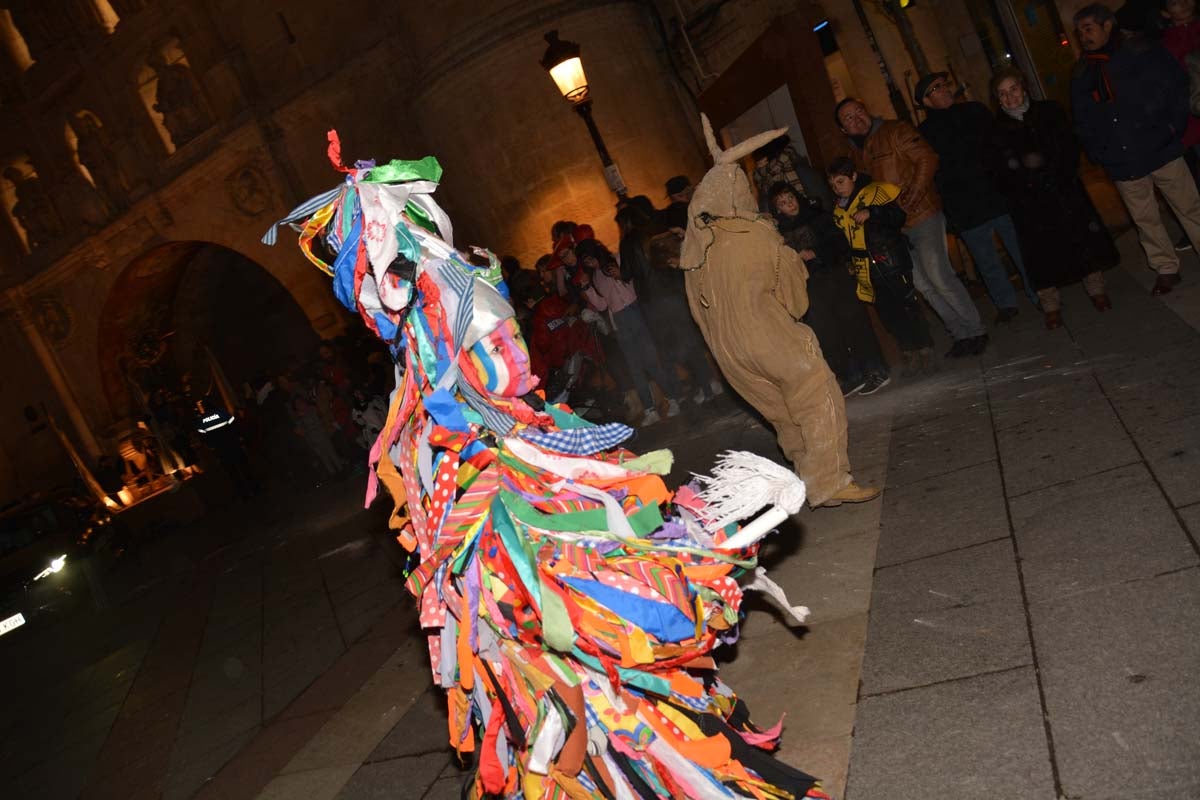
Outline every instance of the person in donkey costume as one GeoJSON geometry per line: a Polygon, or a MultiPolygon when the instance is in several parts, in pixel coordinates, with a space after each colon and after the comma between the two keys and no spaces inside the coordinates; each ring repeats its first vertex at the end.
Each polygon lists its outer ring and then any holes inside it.
{"type": "Polygon", "coordinates": [[[807,269],[799,253],[788,247],[769,216],[761,213],[739,161],[773,138],[786,134],[786,128],[760,134],[724,151],[717,144],[706,115],[701,120],[714,164],[699,184],[689,206],[689,218],[679,264],[686,272],[686,291],[692,313],[720,369],[734,389],[773,425],[781,448],[806,486],[810,503],[815,506],[864,502],[879,496],[880,489],[856,485],[850,474],[844,401],[836,379],[826,363],[813,330],[800,322],[808,308],[807,269]]]}

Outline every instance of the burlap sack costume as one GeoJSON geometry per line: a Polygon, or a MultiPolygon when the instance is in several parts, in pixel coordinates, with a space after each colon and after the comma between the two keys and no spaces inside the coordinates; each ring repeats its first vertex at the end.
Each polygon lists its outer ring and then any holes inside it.
{"type": "Polygon", "coordinates": [[[786,128],[763,133],[724,151],[718,146],[707,117],[701,117],[714,165],[699,184],[689,207],[689,220],[680,258],[691,312],[720,368],[734,389],[763,415],[777,431],[778,443],[806,484],[810,504],[817,507],[851,482],[844,401],[833,373],[828,369],[813,331],[799,321],[808,308],[806,265],[796,251],[786,246],[769,217],[761,215],[739,160],[765,143],[785,133],[786,128]]]}

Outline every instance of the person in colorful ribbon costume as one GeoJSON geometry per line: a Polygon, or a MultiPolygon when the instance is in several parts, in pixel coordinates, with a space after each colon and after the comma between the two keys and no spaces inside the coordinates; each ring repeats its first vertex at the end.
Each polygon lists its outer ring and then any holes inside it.
{"type": "Polygon", "coordinates": [[[661,478],[672,465],[669,450],[637,455],[619,447],[632,431],[620,423],[594,425],[540,398],[494,256],[485,268],[474,267],[452,244],[450,222],[431,197],[441,173],[435,159],[342,167],[336,133],[330,133],[330,159],[347,176],[340,187],[297,208],[283,222],[298,224],[304,254],[332,276],[336,295],[388,344],[396,360],[397,380],[386,422],[371,452],[368,504],[382,482],[396,502],[390,525],[419,563],[406,580],[428,637],[433,680],[447,692],[450,744],[461,753],[478,751],[463,797],[550,798],[824,798],[813,778],[773,759],[782,725],[763,731],[752,725],[743,702],[717,676],[712,652],[735,639],[744,588],[766,591],[800,622],[808,609],[792,606],[756,563],[760,537],[804,502],[804,486],[789,470],[749,454],[727,454],[713,475],[671,493],[661,478]],[[312,251],[317,235],[337,258],[328,265],[312,251]],[[767,505],[775,506],[744,529],[735,524],[767,505]]]}

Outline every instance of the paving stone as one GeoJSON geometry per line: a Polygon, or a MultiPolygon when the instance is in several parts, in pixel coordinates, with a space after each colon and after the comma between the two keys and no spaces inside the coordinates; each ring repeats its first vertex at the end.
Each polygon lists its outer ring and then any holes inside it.
{"type": "MultiPolygon", "coordinates": [[[[720,664],[720,676],[745,700],[757,725],[767,728],[785,714],[784,744],[841,735],[848,737],[852,731],[858,687],[858,676],[866,633],[866,618],[861,615],[812,625],[806,629],[775,628],[770,633],[750,639],[743,638],[736,646],[719,648],[715,654],[720,664]]],[[[793,765],[805,771],[812,771],[806,763],[797,761],[793,765]]]]}
{"type": "Polygon", "coordinates": [[[1193,540],[1200,539],[1200,504],[1195,504],[1186,508],[1180,509],[1179,513],[1193,540]]]}
{"type": "Polygon", "coordinates": [[[947,474],[924,479],[884,491],[880,536],[876,567],[887,566],[1007,536],[1008,522],[997,462],[990,461],[947,474]]]}
{"type": "Polygon", "coordinates": [[[454,775],[438,779],[423,796],[422,800],[461,800],[462,794],[462,777],[454,775]]]}
{"type": "Polygon", "coordinates": [[[1192,798],[1200,796],[1200,738],[1195,733],[1200,714],[1200,690],[1195,679],[1200,668],[1200,570],[1189,570],[1079,595],[1030,609],[1046,702],[1064,794],[1069,797],[1149,797],[1192,798]]]}
{"type": "Polygon", "coordinates": [[[1139,460],[1139,456],[1129,437],[1106,401],[1100,398],[1073,409],[1050,413],[996,433],[1008,497],[1013,497],[1050,485],[1089,475],[1139,460]]]}
{"type": "Polygon", "coordinates": [[[254,798],[279,773],[292,757],[323,725],[331,715],[328,711],[305,716],[274,721],[262,729],[199,790],[195,800],[228,800],[232,798],[254,798]]]}
{"type": "Polygon", "coordinates": [[[1042,418],[1071,412],[1086,403],[1107,403],[1089,362],[1075,352],[1070,360],[1060,363],[1039,358],[1030,363],[1023,363],[1005,374],[988,376],[988,389],[990,405],[995,431],[1002,431],[1042,418]]]}
{"type": "MultiPolygon", "coordinates": [[[[769,577],[783,588],[792,604],[808,606],[812,612],[811,622],[823,621],[866,613],[870,605],[872,573],[878,534],[875,530],[834,540],[825,543],[808,545],[788,550],[786,557],[779,558],[770,550],[760,562],[768,571],[769,577]]],[[[753,637],[752,628],[748,627],[744,635],[753,637]]],[[[841,509],[828,509],[836,513],[841,509]]]]}
{"type": "Polygon", "coordinates": [[[294,800],[301,797],[307,800],[333,800],[358,769],[358,764],[317,768],[294,772],[280,774],[270,782],[258,796],[257,800],[294,800]]]}
{"type": "Polygon", "coordinates": [[[968,466],[979,464],[995,458],[995,442],[986,405],[970,408],[897,430],[893,429],[887,484],[889,488],[904,486],[934,476],[951,473],[968,466]]]}
{"type": "Polygon", "coordinates": [[[414,755],[448,751],[447,710],[444,691],[432,687],[419,698],[369,756],[371,762],[414,755]]]}
{"type": "Polygon", "coordinates": [[[337,796],[338,800],[393,800],[398,797],[420,798],[434,784],[445,765],[440,759],[410,757],[365,764],[354,775],[337,796]]]}
{"type": "Polygon", "coordinates": [[[163,800],[185,800],[192,797],[219,772],[222,767],[257,733],[258,727],[243,731],[218,743],[210,749],[198,752],[191,752],[181,757],[172,759],[172,766],[164,782],[163,800]]]}
{"type": "Polygon", "coordinates": [[[409,596],[405,588],[399,581],[389,580],[376,584],[367,590],[335,606],[335,612],[345,640],[349,644],[357,641],[370,630],[381,617],[409,596]]]}
{"type": "Polygon", "coordinates": [[[1173,504],[1178,507],[1200,502],[1200,414],[1158,425],[1150,426],[1134,433],[1134,438],[1156,477],[1173,504]]]}
{"type": "Polygon", "coordinates": [[[1194,352],[1195,344],[1193,339],[1188,352],[1170,351],[1164,354],[1143,354],[1143,359],[1117,363],[1110,367],[1098,366],[1097,373],[1106,395],[1116,409],[1123,423],[1132,431],[1138,431],[1200,414],[1200,355],[1194,352]]]}
{"type": "Polygon", "coordinates": [[[853,740],[850,734],[824,738],[789,736],[785,733],[782,744],[774,756],[780,761],[819,779],[821,790],[835,799],[845,797],[847,775],[853,740]]]}
{"type": "Polygon", "coordinates": [[[896,394],[893,421],[893,432],[963,411],[986,409],[987,401],[983,383],[978,373],[940,372],[925,376],[899,388],[896,394]]]}
{"type": "Polygon", "coordinates": [[[876,576],[865,659],[863,664],[861,692],[865,696],[1032,663],[1015,562],[1008,540],[970,548],[878,570],[876,576]]]}
{"type": "Polygon", "coordinates": [[[1136,464],[1013,498],[1010,506],[1021,557],[1026,590],[1031,603],[1046,603],[1063,596],[1140,577],[1147,577],[1198,563],[1197,557],[1161,492],[1143,464],[1136,464]]]}
{"type": "Polygon", "coordinates": [[[859,702],[846,800],[928,800],[932,798],[952,798],[956,800],[993,800],[998,797],[1054,798],[1054,789],[1034,672],[1029,667],[865,699],[859,702]]]}
{"type": "Polygon", "coordinates": [[[175,741],[172,759],[173,764],[190,761],[198,755],[219,747],[226,742],[243,736],[246,731],[256,730],[261,724],[261,697],[254,695],[237,705],[229,707],[202,723],[187,727],[181,727],[175,741]]]}

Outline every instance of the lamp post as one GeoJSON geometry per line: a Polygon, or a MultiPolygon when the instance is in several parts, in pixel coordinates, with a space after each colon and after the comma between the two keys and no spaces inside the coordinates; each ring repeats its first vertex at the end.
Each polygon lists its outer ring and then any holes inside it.
{"type": "Polygon", "coordinates": [[[559,39],[557,29],[544,34],[548,47],[540,62],[542,67],[547,70],[562,95],[584,121],[602,163],[607,183],[620,200],[627,199],[627,190],[618,168],[610,156],[597,126],[592,116],[592,101],[588,93],[588,86],[580,56],[580,46],[576,43],[559,39]]]}

